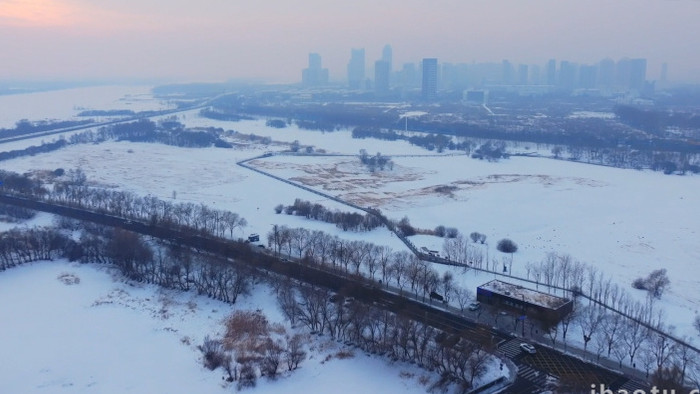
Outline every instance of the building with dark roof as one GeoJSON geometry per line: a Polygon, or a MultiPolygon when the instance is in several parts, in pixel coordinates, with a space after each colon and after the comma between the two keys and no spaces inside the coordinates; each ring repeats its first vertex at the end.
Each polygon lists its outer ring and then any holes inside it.
{"type": "Polygon", "coordinates": [[[493,280],[482,285],[477,288],[477,300],[484,304],[495,306],[505,309],[513,310],[524,315],[532,318],[550,323],[557,323],[573,310],[573,301],[565,298],[556,296],[514,284],[505,282],[498,280],[493,280]]]}

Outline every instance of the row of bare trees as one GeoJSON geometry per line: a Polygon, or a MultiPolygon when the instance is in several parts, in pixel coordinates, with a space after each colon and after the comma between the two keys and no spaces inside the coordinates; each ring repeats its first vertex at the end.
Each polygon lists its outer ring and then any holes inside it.
{"type": "Polygon", "coordinates": [[[229,211],[212,209],[203,204],[181,203],[163,200],[153,196],[140,196],[130,192],[98,188],[90,186],[84,173],[79,169],[66,171],[63,175],[54,175],[52,188],[46,188],[38,178],[0,170],[0,182],[4,191],[17,193],[61,204],[155,224],[159,223],[168,226],[185,227],[209,235],[233,238],[235,233],[247,225],[247,221],[239,215],[229,211]]]}
{"type": "Polygon", "coordinates": [[[307,263],[320,265],[341,271],[347,274],[362,275],[386,285],[393,284],[402,291],[407,290],[412,292],[417,296],[428,297],[431,292],[439,293],[448,303],[454,296],[464,308],[469,300],[469,293],[456,287],[451,273],[447,272],[441,276],[429,263],[418,259],[415,255],[405,251],[395,252],[391,248],[362,241],[349,241],[320,231],[301,228],[292,228],[285,226],[275,226],[267,235],[268,244],[275,254],[288,256],[299,259],[307,263]]]}
{"type": "Polygon", "coordinates": [[[149,242],[143,236],[126,230],[105,228],[100,226],[93,226],[81,236],[78,254],[83,262],[110,263],[116,265],[126,277],[138,281],[186,291],[195,290],[200,294],[229,303],[235,303],[241,294],[247,294],[252,286],[254,273],[247,265],[234,262],[215,256],[197,253],[188,248],[178,245],[149,242]]]}
{"type": "Polygon", "coordinates": [[[68,237],[53,229],[34,228],[28,229],[15,228],[8,231],[0,232],[0,271],[34,261],[49,260],[64,256],[73,243],[68,237]]]}
{"type": "Polygon", "coordinates": [[[279,214],[283,212],[290,215],[302,216],[307,218],[336,224],[336,226],[344,231],[370,231],[382,225],[381,220],[374,215],[367,213],[363,215],[356,212],[342,212],[338,210],[330,210],[320,204],[300,199],[295,199],[294,204],[286,206],[280,204],[275,207],[275,212],[279,214]]]}
{"type": "Polygon", "coordinates": [[[562,295],[575,297],[581,295],[585,295],[589,302],[598,304],[648,325],[654,326],[656,314],[654,307],[655,303],[669,283],[664,270],[659,271],[660,275],[649,275],[656,280],[648,280],[648,284],[653,291],[648,292],[645,302],[640,302],[631,295],[628,290],[615,283],[596,267],[574,259],[568,254],[549,253],[543,260],[537,263],[530,263],[526,264],[527,279],[535,282],[538,287],[541,283],[549,291],[556,290],[560,291],[562,295]]]}
{"type": "MultiPolygon", "coordinates": [[[[673,334],[675,327],[666,325],[661,314],[657,314],[653,324],[657,330],[653,330],[648,327],[594,303],[585,305],[577,299],[572,313],[566,316],[559,324],[548,327],[545,334],[554,346],[559,338],[566,348],[568,334],[571,328],[577,328],[581,335],[585,350],[594,355],[597,362],[602,357],[616,360],[622,369],[623,364],[646,371],[647,377],[653,386],[682,390],[700,384],[700,360],[694,350],[670,338],[665,332],[673,334]]],[[[635,316],[641,319],[649,313],[647,305],[640,304],[635,306],[635,316]]],[[[689,342],[689,338],[683,336],[682,341],[689,342]]]]}
{"type": "Polygon", "coordinates": [[[457,384],[466,390],[472,387],[475,379],[483,375],[487,369],[487,363],[491,359],[486,344],[470,342],[457,335],[451,335],[392,312],[345,299],[342,295],[335,295],[329,290],[308,285],[297,285],[284,278],[279,278],[275,284],[279,307],[286,318],[294,325],[301,325],[314,332],[328,334],[334,339],[355,345],[368,352],[386,355],[393,360],[415,363],[420,366],[437,372],[441,376],[435,386],[443,388],[450,384],[457,384]]]}
{"type": "Polygon", "coordinates": [[[189,228],[204,234],[233,238],[238,231],[247,225],[247,221],[242,217],[234,212],[212,209],[203,204],[185,203],[179,203],[163,200],[153,196],[139,196],[133,193],[123,191],[102,189],[88,186],[83,177],[78,176],[56,181],[53,189],[42,196],[45,200],[133,219],[151,223],[189,228]]]}

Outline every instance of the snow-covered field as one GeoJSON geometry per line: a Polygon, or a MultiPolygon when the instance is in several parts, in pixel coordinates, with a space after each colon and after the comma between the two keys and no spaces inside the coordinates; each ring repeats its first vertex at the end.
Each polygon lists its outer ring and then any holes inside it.
{"type": "MultiPolygon", "coordinates": [[[[566,253],[581,261],[599,267],[608,277],[628,288],[632,280],[660,268],[667,268],[672,286],[662,300],[667,313],[679,330],[692,334],[691,322],[700,307],[700,277],[693,275],[693,263],[700,260],[700,209],[700,178],[663,175],[659,172],[627,170],[540,158],[516,157],[494,163],[463,157],[394,157],[394,170],[371,174],[354,159],[325,157],[319,158],[278,156],[255,161],[259,167],[274,174],[306,184],[361,205],[379,207],[385,214],[396,219],[407,216],[415,227],[431,229],[438,225],[458,228],[463,235],[476,231],[488,235],[491,256],[504,256],[494,249],[498,239],[510,238],[520,246],[514,257],[513,274],[526,277],[526,262],[542,261],[548,252],[566,253]],[[439,186],[449,191],[437,192],[439,186]]],[[[442,239],[434,237],[415,238],[414,244],[441,251],[442,239]]],[[[644,298],[644,293],[636,291],[636,295],[644,298]]]]}
{"type": "MultiPolygon", "coordinates": [[[[195,295],[124,282],[110,267],[56,261],[30,264],[0,273],[0,348],[5,359],[0,373],[0,393],[230,393],[236,389],[222,380],[222,370],[210,371],[202,367],[199,352],[196,348],[205,336],[218,337],[224,331],[222,320],[235,309],[248,310],[262,309],[272,322],[282,320],[269,289],[260,285],[251,296],[245,297],[233,306],[195,295]]],[[[257,394],[272,393],[306,393],[322,391],[328,393],[423,393],[428,389],[417,380],[429,374],[414,366],[390,363],[384,359],[321,338],[306,343],[309,357],[297,371],[273,381],[261,378],[253,391],[257,394]],[[350,350],[354,356],[343,360],[332,356],[340,350],[350,350]]]]}
{"type": "Polygon", "coordinates": [[[18,120],[26,119],[30,121],[55,120],[70,120],[81,119],[76,115],[85,110],[130,110],[134,111],[157,110],[172,108],[172,106],[153,97],[150,86],[99,86],[23,94],[9,95],[0,95],[0,128],[13,128],[18,120]]]}
{"type": "MultiPolygon", "coordinates": [[[[464,156],[425,157],[402,157],[396,156],[432,153],[404,142],[352,139],[349,129],[328,133],[293,128],[276,129],[265,126],[265,119],[236,122],[222,122],[198,117],[194,111],[179,116],[187,126],[211,126],[269,137],[276,141],[295,141],[334,153],[357,154],[360,149],[394,156],[394,170],[371,174],[353,158],[275,156],[252,162],[260,168],[365,206],[376,206],[395,220],[407,216],[415,227],[431,229],[438,225],[458,228],[462,234],[478,231],[487,235],[490,256],[500,258],[495,246],[498,239],[509,238],[519,245],[513,265],[514,274],[525,276],[525,263],[539,261],[550,251],[569,254],[577,259],[597,267],[607,276],[642,300],[645,295],[630,288],[631,280],[659,268],[667,268],[672,285],[657,305],[666,312],[666,323],[675,326],[678,334],[695,335],[690,323],[700,308],[700,276],[694,266],[700,259],[700,179],[696,176],[668,176],[657,172],[627,170],[541,158],[515,157],[495,163],[475,160],[464,156]]],[[[90,179],[100,184],[168,199],[176,192],[177,201],[191,201],[237,212],[248,220],[249,225],[241,236],[254,232],[265,234],[276,224],[318,229],[351,239],[362,239],[401,250],[405,247],[384,228],[367,233],[344,233],[331,225],[273,213],[277,204],[289,204],[299,198],[347,211],[352,209],[237,166],[236,162],[280,147],[255,145],[234,149],[186,149],[153,144],[113,143],[73,146],[53,153],[1,162],[2,168],[20,172],[43,169],[81,168],[90,179]]],[[[423,236],[414,239],[415,245],[440,250],[443,242],[439,238],[423,236]]],[[[460,273],[462,282],[474,286],[490,280],[492,276],[460,273]]],[[[37,108],[35,118],[48,117],[37,108]]]]}

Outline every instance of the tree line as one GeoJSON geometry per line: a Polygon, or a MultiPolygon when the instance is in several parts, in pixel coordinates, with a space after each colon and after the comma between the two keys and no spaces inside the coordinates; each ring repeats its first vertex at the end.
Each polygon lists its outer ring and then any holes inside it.
{"type": "Polygon", "coordinates": [[[71,145],[93,143],[100,143],[112,140],[119,141],[158,143],[181,147],[194,147],[203,148],[207,147],[230,148],[234,146],[220,137],[225,133],[222,128],[210,128],[187,129],[181,123],[171,120],[163,120],[158,123],[145,119],[137,121],[106,126],[95,131],[89,130],[73,134],[66,139],[62,137],[52,142],[45,142],[22,149],[0,152],[0,161],[55,151],[71,145]]]}
{"type": "MultiPolygon", "coordinates": [[[[576,261],[565,255],[550,254],[540,264],[527,264],[528,279],[551,288],[558,288],[576,298],[581,294],[587,294],[588,306],[579,297],[574,312],[559,323],[542,327],[554,345],[560,334],[565,344],[570,324],[579,326],[585,349],[592,343],[598,356],[607,351],[607,356],[619,356],[620,364],[628,357],[630,365],[636,367],[637,362],[651,372],[654,379],[690,379],[696,365],[684,362],[696,352],[682,344],[688,342],[687,337],[680,342],[666,335],[662,331],[673,332],[672,328],[665,325],[662,314],[653,308],[653,296],[645,303],[635,302],[625,291],[595,268],[576,261]],[[611,345],[615,340],[631,340],[619,349],[624,349],[624,356],[611,345]]],[[[364,275],[376,282],[412,292],[417,296],[430,300],[432,293],[439,293],[445,302],[455,301],[463,310],[471,298],[471,292],[456,286],[451,272],[440,276],[428,263],[407,252],[394,252],[389,248],[358,241],[346,241],[321,232],[277,226],[267,235],[269,247],[276,253],[295,257],[308,264],[315,264],[353,275],[364,275]]],[[[192,288],[213,297],[231,301],[239,294],[240,275],[218,271],[229,265],[223,263],[203,265],[196,271],[187,264],[169,265],[162,250],[154,253],[140,236],[121,230],[107,230],[99,226],[92,226],[81,238],[79,248],[67,241],[64,255],[89,261],[114,263],[129,277],[138,280],[186,289],[192,288]]],[[[39,181],[15,174],[2,173],[4,184],[28,194],[35,192],[72,205],[78,204],[107,213],[152,220],[165,225],[188,225],[205,235],[224,236],[228,228],[213,224],[225,216],[205,209],[193,216],[171,217],[176,208],[151,197],[140,198],[127,193],[85,188],[83,175],[78,171],[68,171],[62,186],[49,192],[42,188],[39,181]],[[75,192],[65,192],[73,187],[75,192]]],[[[53,245],[63,245],[60,238],[44,235],[44,241],[34,242],[24,233],[3,233],[3,268],[53,255],[62,249],[53,245]]],[[[483,239],[475,232],[473,246],[459,238],[446,240],[454,245],[443,248],[450,258],[475,267],[480,264],[477,241],[483,239]]]]}
{"type": "Polygon", "coordinates": [[[17,121],[14,128],[0,128],[0,138],[5,138],[14,137],[41,132],[79,126],[92,123],[92,119],[76,121],[29,121],[27,118],[17,121]]]}
{"type": "Polygon", "coordinates": [[[280,204],[275,207],[275,211],[278,215],[283,212],[289,215],[294,215],[335,224],[336,226],[344,231],[370,231],[382,225],[382,222],[374,215],[367,213],[363,215],[355,212],[344,212],[337,210],[332,211],[320,204],[300,199],[295,199],[294,204],[286,206],[280,204]]]}
{"type": "Polygon", "coordinates": [[[285,278],[277,278],[275,285],[279,307],[285,317],[294,325],[304,326],[313,333],[327,334],[333,339],[354,345],[367,352],[384,355],[395,361],[410,362],[434,372],[440,377],[433,385],[432,389],[446,389],[451,384],[456,384],[463,393],[472,388],[475,380],[484,375],[487,370],[487,364],[493,357],[489,352],[489,345],[468,340],[458,334],[449,334],[396,313],[353,301],[326,289],[304,284],[297,284],[285,278]]]}

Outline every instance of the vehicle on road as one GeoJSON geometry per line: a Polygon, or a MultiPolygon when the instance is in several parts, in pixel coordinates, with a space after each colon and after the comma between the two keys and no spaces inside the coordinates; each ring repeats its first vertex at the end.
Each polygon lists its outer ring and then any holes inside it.
{"type": "Polygon", "coordinates": [[[468,305],[468,310],[473,311],[474,311],[478,310],[481,306],[480,302],[473,302],[468,305]]]}
{"type": "Polygon", "coordinates": [[[518,346],[525,352],[531,354],[535,354],[536,352],[536,350],[534,346],[530,344],[526,343],[522,343],[518,346]]]}

